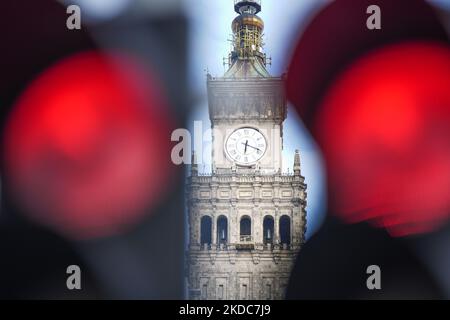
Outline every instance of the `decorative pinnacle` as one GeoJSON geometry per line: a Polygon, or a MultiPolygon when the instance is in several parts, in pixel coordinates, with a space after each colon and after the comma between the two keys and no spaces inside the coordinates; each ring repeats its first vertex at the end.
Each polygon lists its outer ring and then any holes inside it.
{"type": "Polygon", "coordinates": [[[192,159],[191,164],[192,162],[191,168],[192,176],[197,176],[198,174],[198,168],[196,152],[194,150],[192,153],[192,159]]]}
{"type": "Polygon", "coordinates": [[[301,171],[300,162],[300,156],[298,148],[296,151],[295,149],[294,163],[293,170],[295,175],[300,175],[300,169],[301,171]]]}

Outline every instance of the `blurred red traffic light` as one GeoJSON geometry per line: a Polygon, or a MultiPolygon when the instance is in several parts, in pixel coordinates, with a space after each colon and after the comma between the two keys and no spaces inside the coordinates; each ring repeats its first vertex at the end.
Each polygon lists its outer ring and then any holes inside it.
{"type": "Polygon", "coordinates": [[[384,227],[393,235],[398,236],[429,231],[446,221],[450,213],[450,47],[438,43],[410,42],[385,47],[377,50],[358,60],[339,76],[326,94],[320,106],[313,126],[315,135],[324,152],[328,168],[332,207],[345,221],[354,222],[368,220],[374,225],[384,227]]]}
{"type": "Polygon", "coordinates": [[[169,186],[171,177],[170,146],[171,119],[168,113],[166,100],[156,77],[134,57],[116,53],[85,52],[69,57],[49,68],[29,85],[13,108],[5,130],[5,173],[16,203],[20,205],[28,215],[40,223],[48,225],[73,238],[86,238],[106,236],[123,230],[136,222],[157,203],[169,186]]]}

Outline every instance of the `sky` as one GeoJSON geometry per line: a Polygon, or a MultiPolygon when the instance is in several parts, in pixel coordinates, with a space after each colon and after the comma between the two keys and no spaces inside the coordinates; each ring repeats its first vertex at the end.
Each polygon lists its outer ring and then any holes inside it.
{"type": "MultiPolygon", "coordinates": [[[[191,91],[196,106],[191,115],[188,129],[193,132],[193,121],[202,121],[204,132],[211,126],[208,116],[206,84],[206,71],[215,76],[222,76],[226,70],[223,64],[223,57],[227,57],[231,47],[231,22],[237,15],[234,11],[234,0],[197,0],[193,6],[192,1],[186,0],[186,6],[191,20],[190,43],[190,65],[189,70],[191,91]]],[[[293,108],[289,106],[287,119],[284,124],[283,172],[292,172],[295,150],[300,149],[302,175],[305,177],[307,187],[307,239],[319,228],[325,216],[326,206],[325,179],[323,159],[318,148],[293,108]]],[[[272,60],[272,66],[268,67],[268,71],[274,76],[278,76],[285,72],[287,68],[286,64],[297,35],[313,12],[329,0],[285,0],[281,1],[269,0],[262,0],[262,12],[258,14],[265,21],[265,51],[272,60]]],[[[210,164],[211,147],[207,142],[203,149],[203,161],[210,164]]],[[[209,165],[199,166],[199,170],[206,173],[211,171],[209,165]]]]}

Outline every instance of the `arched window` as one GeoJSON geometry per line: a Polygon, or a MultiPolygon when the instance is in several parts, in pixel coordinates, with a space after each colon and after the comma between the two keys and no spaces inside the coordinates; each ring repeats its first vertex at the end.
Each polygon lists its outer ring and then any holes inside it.
{"type": "Polygon", "coordinates": [[[271,244],[273,243],[274,231],[274,219],[270,216],[265,216],[263,222],[263,243],[266,244],[270,243],[271,244]]]}
{"type": "Polygon", "coordinates": [[[279,232],[280,230],[280,240],[281,244],[285,244],[290,245],[291,241],[291,224],[290,217],[289,217],[285,215],[280,218],[279,232]]]}
{"type": "Polygon", "coordinates": [[[200,241],[202,245],[205,244],[211,244],[212,242],[212,221],[211,217],[207,216],[203,216],[201,219],[200,241]]]}
{"type": "Polygon", "coordinates": [[[222,243],[227,243],[228,237],[228,222],[226,217],[224,216],[220,216],[217,221],[217,243],[221,244],[222,243]]]}
{"type": "Polygon", "coordinates": [[[241,218],[240,223],[240,240],[243,241],[251,241],[251,221],[250,217],[246,216],[245,216],[241,218]]]}

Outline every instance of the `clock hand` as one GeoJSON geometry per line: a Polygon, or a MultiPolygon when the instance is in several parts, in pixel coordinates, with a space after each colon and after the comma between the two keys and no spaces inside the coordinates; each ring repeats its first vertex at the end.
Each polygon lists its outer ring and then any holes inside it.
{"type": "Polygon", "coordinates": [[[248,145],[248,140],[246,140],[244,152],[245,155],[246,153],[246,152],[248,145]]]}
{"type": "MultiPolygon", "coordinates": [[[[251,146],[252,145],[247,145],[247,146],[257,150],[260,151],[261,151],[259,148],[251,146]]],[[[246,145],[243,143],[242,143],[242,144],[246,145]]]]}

